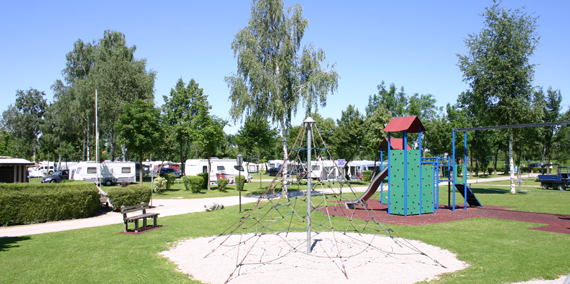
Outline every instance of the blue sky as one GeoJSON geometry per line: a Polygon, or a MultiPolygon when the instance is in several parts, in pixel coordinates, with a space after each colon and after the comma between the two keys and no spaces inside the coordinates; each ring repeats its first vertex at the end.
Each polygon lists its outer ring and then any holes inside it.
{"type": "MultiPolygon", "coordinates": [[[[0,1],[0,111],[6,110],[10,104],[14,104],[16,90],[33,88],[46,92],[48,101],[52,101],[51,85],[58,79],[63,79],[61,73],[65,66],[65,55],[72,50],[76,40],[91,41],[100,39],[107,28],[126,34],[127,45],[137,47],[135,58],[147,58],[147,69],[157,71],[155,86],[155,104],[163,105],[162,96],[168,94],[180,77],[186,82],[194,78],[209,97],[213,114],[229,120],[229,90],[223,79],[236,71],[236,61],[230,46],[237,31],[246,26],[250,15],[251,2],[247,0],[220,1],[0,1]]],[[[326,107],[318,110],[323,116],[337,119],[350,103],[363,112],[369,96],[377,92],[377,87],[382,81],[404,87],[408,96],[416,93],[434,95],[439,106],[455,102],[459,93],[467,89],[457,64],[457,54],[466,54],[464,39],[482,29],[484,18],[479,16],[492,1],[286,1],[284,5],[302,4],[309,25],[303,41],[324,49],[330,64],[336,63],[340,77],[338,91],[328,98],[326,107]]],[[[559,89],[563,97],[564,111],[568,108],[570,97],[570,57],[567,50],[570,42],[570,1],[525,1],[503,0],[501,6],[509,8],[527,8],[522,11],[539,16],[537,32],[541,35],[541,44],[530,61],[538,65],[535,70],[535,85],[559,89]]],[[[227,133],[235,133],[241,125],[240,121],[225,129],[227,133]]],[[[304,111],[301,106],[293,124],[301,124],[304,111]]]]}

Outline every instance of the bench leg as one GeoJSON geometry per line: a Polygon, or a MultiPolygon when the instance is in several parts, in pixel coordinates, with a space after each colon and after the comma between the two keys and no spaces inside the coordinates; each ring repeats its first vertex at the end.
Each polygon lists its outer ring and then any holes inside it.
{"type": "Polygon", "coordinates": [[[124,221],[124,231],[125,233],[128,232],[128,222],[126,221],[124,221]]]}
{"type": "Polygon", "coordinates": [[[137,219],[133,222],[135,222],[135,232],[138,233],[139,231],[139,226],[138,219],[137,219]]]}
{"type": "Polygon", "coordinates": [[[146,228],[147,226],[147,218],[143,218],[143,228],[146,228]]]}
{"type": "Polygon", "coordinates": [[[157,216],[153,216],[153,227],[157,227],[157,216]]]}

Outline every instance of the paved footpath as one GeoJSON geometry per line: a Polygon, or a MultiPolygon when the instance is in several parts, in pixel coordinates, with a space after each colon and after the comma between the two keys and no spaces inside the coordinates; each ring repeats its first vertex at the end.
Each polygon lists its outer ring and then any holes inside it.
{"type": "MultiPolygon", "coordinates": [[[[0,238],[7,237],[14,237],[69,230],[122,223],[122,215],[117,212],[106,212],[100,215],[88,218],[50,222],[35,224],[0,227],[0,238]]],[[[229,197],[194,199],[153,199],[151,205],[154,207],[147,212],[159,212],[161,217],[197,212],[201,212],[205,211],[205,205],[212,201],[227,206],[239,205],[239,196],[229,196],[229,197]]],[[[256,202],[260,196],[242,196],[242,204],[246,204],[256,202]]],[[[471,183],[511,179],[508,177],[500,177],[496,178],[491,178],[475,180],[468,180],[471,183]]],[[[333,191],[324,187],[321,190],[318,186],[315,190],[327,193],[331,193],[333,191]]],[[[366,187],[354,187],[355,192],[362,192],[366,190],[366,187]]],[[[290,193],[298,195],[305,195],[304,191],[290,193]]],[[[342,192],[350,191],[346,186],[342,192]]]]}

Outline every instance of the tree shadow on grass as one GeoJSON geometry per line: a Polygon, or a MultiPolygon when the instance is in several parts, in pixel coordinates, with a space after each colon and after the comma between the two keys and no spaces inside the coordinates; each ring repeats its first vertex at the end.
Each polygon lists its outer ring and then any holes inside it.
{"type": "Polygon", "coordinates": [[[0,237],[0,252],[4,251],[8,251],[9,249],[19,247],[18,243],[24,241],[29,240],[32,238],[29,236],[24,236],[20,237],[0,237]]]}
{"type": "MultiPolygon", "coordinates": [[[[511,194],[510,191],[510,189],[505,190],[501,189],[491,188],[471,187],[470,187],[473,192],[473,193],[478,194],[478,193],[483,194],[511,194]]],[[[518,190],[516,194],[520,194],[525,195],[529,193],[527,192],[519,191],[518,190]]]]}

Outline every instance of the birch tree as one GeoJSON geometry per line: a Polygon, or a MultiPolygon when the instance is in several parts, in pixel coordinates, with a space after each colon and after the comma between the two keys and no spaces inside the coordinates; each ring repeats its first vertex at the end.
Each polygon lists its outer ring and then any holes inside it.
{"type": "MultiPolygon", "coordinates": [[[[480,121],[484,121],[488,125],[510,125],[528,123],[532,117],[532,83],[535,65],[530,63],[529,60],[539,43],[539,36],[536,32],[537,24],[537,18],[526,14],[517,9],[513,10],[502,8],[496,3],[491,7],[486,9],[482,16],[485,17],[484,27],[479,34],[470,34],[465,42],[468,53],[464,55],[458,55],[459,61],[458,65],[463,74],[463,80],[471,86],[470,99],[473,104],[480,121]]],[[[509,129],[509,159],[511,182],[511,193],[516,193],[513,154],[513,138],[515,131],[509,129]]]]}
{"type": "MultiPolygon", "coordinates": [[[[288,160],[288,154],[286,134],[292,117],[296,115],[298,106],[302,103],[307,114],[320,106],[324,107],[329,93],[333,93],[338,87],[338,74],[334,66],[324,65],[326,59],[325,52],[311,44],[307,44],[301,50],[301,42],[308,24],[308,20],[302,16],[303,8],[299,5],[289,7],[286,14],[283,8],[283,2],[279,0],[253,0],[251,14],[248,25],[238,31],[231,46],[237,61],[237,72],[225,78],[226,83],[230,89],[230,99],[232,103],[229,116],[235,121],[242,120],[244,116],[266,117],[279,124],[282,138],[284,160],[288,160]]],[[[283,196],[287,195],[287,184],[284,178],[283,183],[283,196]]]]}

